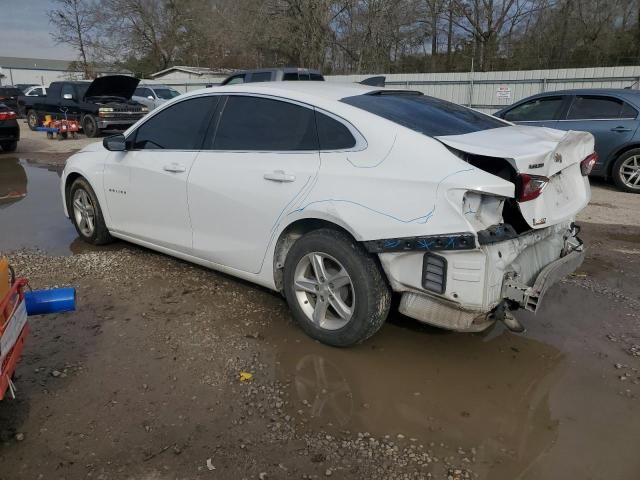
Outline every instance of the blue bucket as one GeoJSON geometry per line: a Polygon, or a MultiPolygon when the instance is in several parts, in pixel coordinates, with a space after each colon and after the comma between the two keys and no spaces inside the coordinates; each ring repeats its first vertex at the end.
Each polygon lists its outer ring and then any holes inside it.
{"type": "Polygon", "coordinates": [[[36,315],[67,312],[75,310],[75,299],[76,293],[74,288],[56,288],[58,289],[39,290],[31,291],[24,294],[26,310],[29,316],[36,315]]]}

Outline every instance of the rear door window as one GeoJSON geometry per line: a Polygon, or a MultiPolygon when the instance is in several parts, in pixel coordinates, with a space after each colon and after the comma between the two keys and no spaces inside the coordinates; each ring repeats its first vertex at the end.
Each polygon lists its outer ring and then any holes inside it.
{"type": "Polygon", "coordinates": [[[505,113],[502,117],[506,120],[514,122],[523,121],[545,121],[554,120],[559,112],[564,100],[563,96],[556,96],[552,97],[547,97],[537,98],[519,105],[505,113]]]}
{"type": "Polygon", "coordinates": [[[283,81],[295,81],[299,80],[298,75],[297,73],[290,72],[288,73],[284,73],[283,76],[283,81]]]}
{"type": "Polygon", "coordinates": [[[612,97],[598,96],[576,95],[574,98],[567,115],[567,120],[575,120],[616,119],[621,118],[621,114],[623,109],[624,101],[612,97]]]}
{"type": "Polygon", "coordinates": [[[316,112],[316,119],[320,149],[323,150],[339,150],[353,148],[356,144],[356,140],[347,127],[342,123],[320,112],[316,112]]]}
{"type": "Polygon", "coordinates": [[[496,118],[453,103],[420,94],[399,92],[395,93],[381,93],[361,95],[344,98],[340,101],[364,110],[411,129],[432,137],[438,136],[457,135],[483,130],[507,126],[508,124],[496,118]]]}
{"type": "Polygon", "coordinates": [[[620,118],[623,119],[636,119],[638,112],[635,108],[628,104],[629,103],[624,102],[621,113],[620,118]]]}
{"type": "Polygon", "coordinates": [[[143,150],[161,150],[165,149],[176,150],[198,150],[202,148],[205,132],[208,127],[214,109],[218,101],[218,96],[206,96],[185,100],[171,106],[154,115],[139,127],[135,134],[134,149],[143,150]]]}
{"type": "Polygon", "coordinates": [[[318,150],[319,146],[315,123],[314,110],[287,102],[276,100],[250,96],[229,96],[223,110],[219,125],[215,134],[214,149],[219,150],[254,151],[285,151],[318,150]]]}

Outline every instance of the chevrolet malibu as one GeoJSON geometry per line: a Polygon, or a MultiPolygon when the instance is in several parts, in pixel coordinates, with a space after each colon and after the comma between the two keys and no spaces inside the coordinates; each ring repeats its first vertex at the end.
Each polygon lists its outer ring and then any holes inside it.
{"type": "Polygon", "coordinates": [[[483,331],[499,319],[514,330],[523,329],[511,312],[520,308],[536,312],[547,289],[579,266],[585,253],[573,218],[591,199],[587,176],[596,159],[592,134],[517,125],[413,91],[313,82],[234,85],[195,91],[166,103],[127,130],[81,150],[68,160],[61,179],[64,208],[82,239],[97,245],[119,238],[248,280],[283,293],[297,322],[312,337],[333,346],[348,346],[365,340],[379,329],[388,315],[392,294],[400,296],[399,309],[405,315],[442,328],[467,332],[483,331]]]}

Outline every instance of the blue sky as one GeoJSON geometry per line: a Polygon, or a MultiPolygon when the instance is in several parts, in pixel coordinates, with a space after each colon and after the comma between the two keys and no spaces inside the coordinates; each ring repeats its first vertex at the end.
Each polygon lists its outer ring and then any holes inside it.
{"type": "Polygon", "coordinates": [[[75,59],[77,55],[72,47],[65,45],[54,45],[49,34],[51,29],[46,12],[55,4],[50,0],[0,0],[0,56],[7,56],[54,59],[75,59]]]}

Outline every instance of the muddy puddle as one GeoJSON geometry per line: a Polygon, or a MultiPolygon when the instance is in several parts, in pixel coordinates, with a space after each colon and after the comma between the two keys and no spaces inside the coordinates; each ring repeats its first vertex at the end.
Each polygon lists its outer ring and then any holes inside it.
{"type": "Polygon", "coordinates": [[[63,166],[47,166],[3,155],[0,159],[0,241],[0,252],[18,249],[39,249],[54,255],[66,255],[90,251],[91,247],[79,239],[71,222],[64,216],[59,188],[59,180],[63,166]]]}
{"type": "MultiPolygon", "coordinates": [[[[629,358],[601,333],[629,313],[622,305],[608,304],[603,309],[603,298],[587,295],[583,288],[564,286],[548,295],[546,304],[537,316],[519,315],[529,330],[524,334],[515,334],[498,325],[488,332],[473,335],[449,333],[422,325],[396,314],[378,335],[364,345],[353,349],[336,349],[310,342],[295,328],[280,329],[272,335],[277,375],[290,386],[291,416],[304,411],[312,418],[311,427],[391,437],[399,443],[417,442],[442,457],[464,451],[480,478],[500,479],[581,478],[640,478],[640,459],[636,456],[640,429],[640,416],[633,414],[639,400],[621,394],[622,387],[614,363],[629,363],[629,358]]],[[[633,392],[640,393],[639,385],[633,384],[633,392]]]]}

